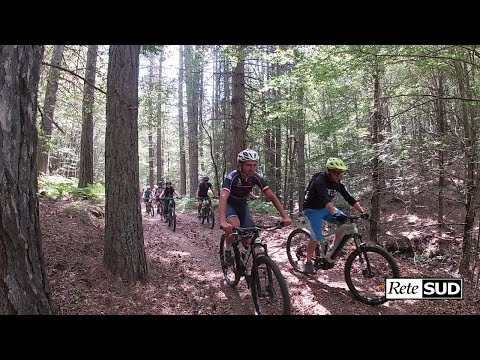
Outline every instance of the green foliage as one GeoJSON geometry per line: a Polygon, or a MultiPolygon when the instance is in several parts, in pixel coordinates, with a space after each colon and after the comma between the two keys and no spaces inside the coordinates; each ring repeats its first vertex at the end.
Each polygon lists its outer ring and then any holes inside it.
{"type": "Polygon", "coordinates": [[[278,215],[278,212],[274,205],[269,201],[267,202],[260,201],[258,200],[253,200],[255,201],[250,201],[248,206],[249,206],[251,212],[256,213],[272,215],[278,215]]]}
{"type": "Polygon", "coordinates": [[[97,183],[90,185],[85,188],[78,188],[78,179],[74,178],[67,178],[55,175],[51,176],[40,175],[38,179],[39,193],[46,196],[56,199],[61,199],[67,197],[82,198],[80,199],[99,201],[103,202],[105,198],[105,188],[103,184],[97,183]]]}

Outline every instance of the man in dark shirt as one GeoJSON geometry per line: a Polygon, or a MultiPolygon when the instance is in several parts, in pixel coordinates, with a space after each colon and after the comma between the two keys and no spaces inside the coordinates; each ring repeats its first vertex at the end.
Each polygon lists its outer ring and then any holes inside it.
{"type": "Polygon", "coordinates": [[[175,195],[179,197],[178,193],[174,190],[171,180],[166,182],[166,186],[165,188],[160,195],[160,198],[163,198],[164,203],[163,206],[163,212],[166,219],[168,208],[168,204],[171,198],[175,195]]]}
{"type": "MultiPolygon", "coordinates": [[[[348,203],[355,209],[361,213],[365,212],[359,202],[351,195],[340,181],[345,170],[346,166],[342,160],[338,158],[329,158],[326,163],[327,170],[314,175],[307,186],[305,193],[304,206],[303,212],[307,219],[307,227],[310,231],[312,237],[307,246],[305,269],[306,273],[314,273],[313,265],[311,260],[318,241],[320,245],[325,246],[325,242],[322,235],[323,225],[323,219],[334,224],[341,225],[343,222],[333,217],[339,215],[346,218],[345,213],[338,209],[333,205],[332,200],[338,191],[348,203]]],[[[340,225],[335,234],[335,239],[334,246],[336,245],[342,233],[340,225]]]]}
{"type": "MultiPolygon", "coordinates": [[[[223,229],[225,233],[225,262],[229,265],[233,264],[233,260],[231,252],[232,248],[231,244],[232,240],[230,236],[232,232],[233,227],[250,227],[254,225],[247,203],[247,198],[255,185],[259,186],[267,197],[276,207],[286,226],[290,225],[291,221],[277,197],[270,188],[263,177],[256,172],[257,162],[259,158],[257,153],[250,149],[244,149],[237,155],[238,169],[229,173],[224,180],[221,191],[219,203],[220,225],[223,229]]],[[[250,244],[251,239],[247,239],[243,242],[246,247],[250,244]]]]}
{"type": "Polygon", "coordinates": [[[197,188],[197,195],[198,205],[197,209],[199,218],[202,215],[200,213],[202,206],[204,200],[208,200],[209,204],[210,207],[211,205],[211,200],[209,196],[208,195],[208,190],[210,189],[214,197],[216,196],[213,190],[213,186],[212,185],[209,181],[209,177],[205,176],[199,184],[197,188]]]}

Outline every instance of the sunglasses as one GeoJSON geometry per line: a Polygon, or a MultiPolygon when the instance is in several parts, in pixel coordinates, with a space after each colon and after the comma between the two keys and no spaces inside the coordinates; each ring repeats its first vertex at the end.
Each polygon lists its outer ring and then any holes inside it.
{"type": "Polygon", "coordinates": [[[339,176],[343,175],[343,171],[330,171],[337,176],[339,176]]]}

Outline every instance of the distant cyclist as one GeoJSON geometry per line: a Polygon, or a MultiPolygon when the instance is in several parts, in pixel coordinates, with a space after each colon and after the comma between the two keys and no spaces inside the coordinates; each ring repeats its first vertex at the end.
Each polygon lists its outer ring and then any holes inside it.
{"type": "Polygon", "coordinates": [[[166,218],[167,214],[169,198],[173,198],[174,195],[179,196],[178,194],[172,186],[172,182],[171,181],[167,181],[165,185],[167,186],[165,188],[160,195],[160,198],[163,198],[164,201],[163,210],[164,215],[166,218]]]}
{"type": "MultiPolygon", "coordinates": [[[[227,265],[233,264],[232,249],[232,239],[230,236],[234,227],[250,227],[254,225],[247,202],[250,193],[255,185],[259,186],[262,190],[267,198],[271,201],[278,211],[286,227],[292,222],[277,197],[270,188],[262,176],[256,172],[257,164],[259,157],[256,151],[249,149],[244,149],[237,155],[238,168],[227,175],[223,183],[219,203],[220,224],[225,233],[225,261],[227,265]]],[[[251,239],[246,240],[245,245],[249,245],[251,239]]]]}
{"type": "MultiPolygon", "coordinates": [[[[305,269],[306,273],[313,273],[314,269],[311,261],[318,241],[322,246],[326,246],[322,235],[323,225],[323,220],[339,225],[344,223],[334,218],[334,215],[343,215],[346,219],[346,214],[334,206],[332,201],[338,191],[348,203],[361,214],[365,212],[359,202],[351,195],[340,181],[344,172],[347,168],[344,162],[338,158],[329,158],[326,163],[326,170],[313,175],[305,190],[304,208],[303,212],[307,220],[307,227],[310,231],[312,237],[307,246],[305,269]]],[[[336,230],[334,245],[338,242],[342,232],[340,227],[336,230]]]]}
{"type": "Polygon", "coordinates": [[[209,182],[209,178],[208,176],[204,176],[198,186],[197,189],[198,206],[197,207],[198,216],[200,219],[201,215],[201,210],[203,203],[204,199],[201,198],[208,198],[209,206],[211,206],[211,200],[209,196],[208,195],[208,190],[210,189],[214,197],[216,196],[214,192],[212,184],[209,182]]]}

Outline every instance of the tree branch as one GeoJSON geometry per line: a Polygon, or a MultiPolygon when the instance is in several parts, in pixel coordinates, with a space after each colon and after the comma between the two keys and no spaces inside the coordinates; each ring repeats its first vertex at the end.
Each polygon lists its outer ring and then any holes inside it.
{"type": "Polygon", "coordinates": [[[42,61],[42,65],[50,66],[61,70],[69,73],[72,75],[77,77],[81,79],[86,83],[91,86],[98,91],[106,95],[107,94],[106,91],[103,90],[97,87],[89,82],[83,77],[74,72],[73,71],[66,68],[49,63],[42,61]]]}

